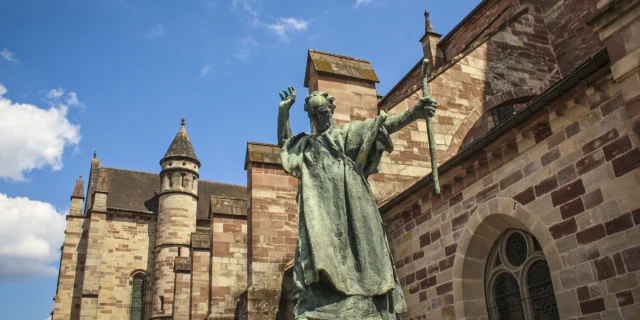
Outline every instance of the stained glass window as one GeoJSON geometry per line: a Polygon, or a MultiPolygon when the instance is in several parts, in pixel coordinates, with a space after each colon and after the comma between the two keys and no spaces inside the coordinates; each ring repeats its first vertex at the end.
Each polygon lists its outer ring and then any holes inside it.
{"type": "Polygon", "coordinates": [[[560,320],[549,268],[537,240],[530,234],[521,230],[507,230],[496,242],[489,255],[489,266],[485,273],[485,280],[488,311],[490,320],[560,320]]]}
{"type": "Polygon", "coordinates": [[[503,320],[516,319],[524,319],[524,312],[521,301],[520,289],[517,281],[513,275],[505,272],[499,275],[495,281],[493,290],[494,294],[494,301],[495,305],[493,308],[493,313],[497,315],[497,319],[503,320]]]}
{"type": "Polygon", "coordinates": [[[522,265],[525,261],[527,257],[527,243],[524,237],[519,233],[513,233],[508,237],[506,244],[506,254],[509,262],[514,266],[518,266],[522,265]]]}
{"type": "Polygon", "coordinates": [[[144,291],[145,283],[143,275],[136,275],[132,280],[131,298],[130,319],[133,320],[144,320],[144,291]]]}
{"type": "Polygon", "coordinates": [[[533,263],[529,269],[527,276],[528,289],[531,302],[533,316],[535,320],[545,320],[560,319],[554,294],[550,272],[547,262],[543,260],[540,260],[533,263]]]}

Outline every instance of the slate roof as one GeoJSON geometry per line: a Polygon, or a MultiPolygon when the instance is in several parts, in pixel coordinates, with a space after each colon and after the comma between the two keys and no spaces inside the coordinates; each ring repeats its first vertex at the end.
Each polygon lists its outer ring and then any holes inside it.
{"type": "MultiPolygon", "coordinates": [[[[99,173],[104,179],[106,192],[108,192],[107,203],[107,208],[115,208],[127,210],[144,211],[157,213],[158,207],[158,194],[160,190],[161,183],[159,174],[104,167],[99,167],[99,173]]],[[[246,187],[242,186],[202,180],[198,182],[198,192],[197,219],[209,219],[210,204],[212,196],[222,196],[245,199],[246,197],[246,187]]],[[[95,189],[90,190],[91,194],[95,189]]]]}
{"type": "Polygon", "coordinates": [[[165,154],[164,158],[173,157],[185,157],[193,159],[197,161],[197,158],[193,147],[189,137],[186,130],[185,124],[185,120],[183,117],[181,126],[177,134],[165,154]]]}

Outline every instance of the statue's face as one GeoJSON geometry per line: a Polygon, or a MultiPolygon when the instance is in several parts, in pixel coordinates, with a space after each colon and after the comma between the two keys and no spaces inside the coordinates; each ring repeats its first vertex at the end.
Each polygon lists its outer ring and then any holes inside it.
{"type": "Polygon", "coordinates": [[[332,125],[332,117],[333,111],[331,107],[327,105],[328,106],[323,106],[317,109],[310,110],[308,113],[312,123],[312,126],[316,129],[316,133],[320,134],[329,129],[332,125]]]}

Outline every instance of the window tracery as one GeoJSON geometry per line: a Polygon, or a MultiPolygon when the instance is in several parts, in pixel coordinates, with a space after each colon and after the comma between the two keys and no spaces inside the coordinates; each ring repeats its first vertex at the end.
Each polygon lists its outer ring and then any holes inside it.
{"type": "Polygon", "coordinates": [[[485,273],[485,290],[489,316],[489,320],[560,320],[551,278],[550,270],[539,243],[531,234],[521,230],[512,229],[505,232],[496,242],[490,252],[485,273]]]}

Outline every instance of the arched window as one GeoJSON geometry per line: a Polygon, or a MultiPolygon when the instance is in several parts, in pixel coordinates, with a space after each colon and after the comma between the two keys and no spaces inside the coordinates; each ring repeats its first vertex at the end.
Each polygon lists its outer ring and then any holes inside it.
{"type": "Polygon", "coordinates": [[[131,284],[131,293],[130,316],[130,320],[143,320],[144,318],[145,305],[144,302],[145,282],[145,278],[143,274],[137,273],[132,277],[131,284]]]}
{"type": "Polygon", "coordinates": [[[489,320],[529,320],[560,320],[551,279],[550,271],[539,243],[531,234],[521,230],[512,229],[505,232],[494,245],[489,255],[485,276],[485,289],[489,316],[489,320]]]}

